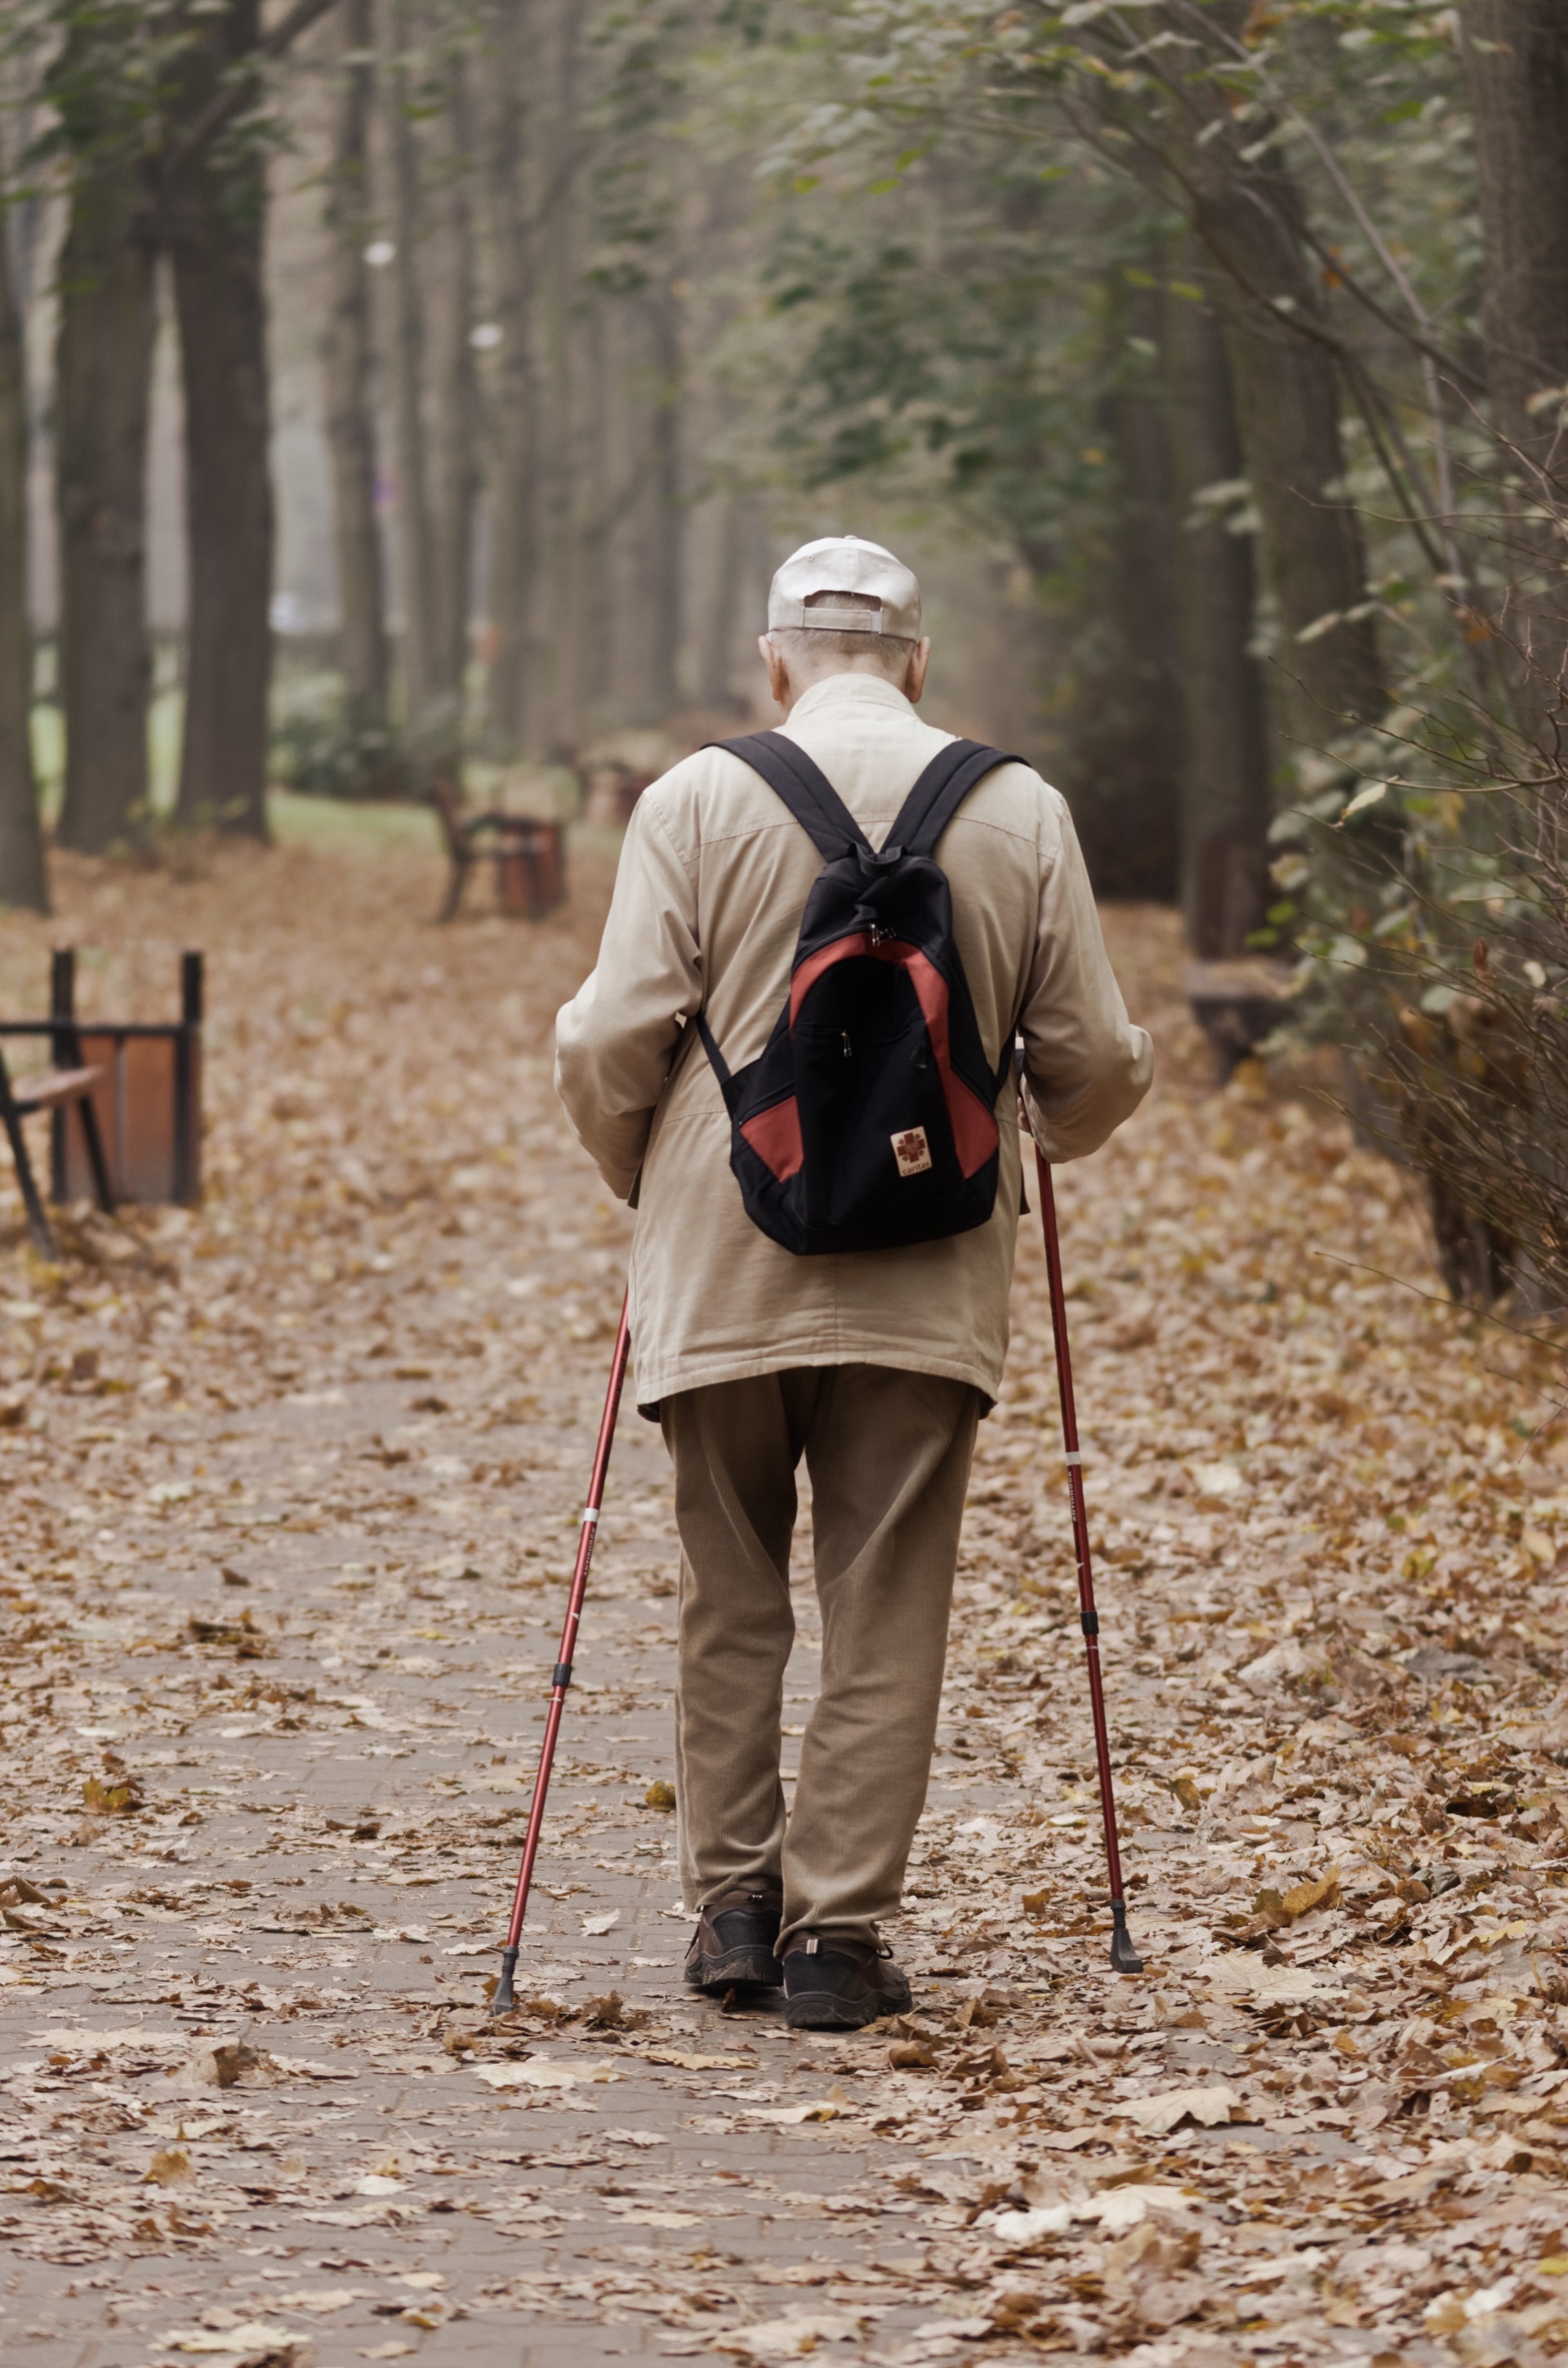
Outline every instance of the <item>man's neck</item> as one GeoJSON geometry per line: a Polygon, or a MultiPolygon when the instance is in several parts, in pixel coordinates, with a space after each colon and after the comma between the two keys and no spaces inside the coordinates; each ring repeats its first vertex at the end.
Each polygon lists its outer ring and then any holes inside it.
{"type": "Polygon", "coordinates": [[[800,702],[812,694],[853,683],[869,683],[879,685],[894,693],[901,700],[907,700],[907,694],[902,682],[896,681],[882,668],[846,660],[843,665],[813,676],[804,682],[790,681],[788,702],[782,709],[781,721],[787,722],[800,702]]]}

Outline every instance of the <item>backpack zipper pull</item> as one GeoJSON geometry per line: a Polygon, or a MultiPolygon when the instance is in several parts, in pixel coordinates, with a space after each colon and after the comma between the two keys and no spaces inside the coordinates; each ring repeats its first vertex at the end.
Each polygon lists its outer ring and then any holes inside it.
{"type": "Polygon", "coordinates": [[[844,1058],[848,1059],[853,1058],[853,1046],[847,1031],[841,1030],[842,1053],[844,1058]]]}

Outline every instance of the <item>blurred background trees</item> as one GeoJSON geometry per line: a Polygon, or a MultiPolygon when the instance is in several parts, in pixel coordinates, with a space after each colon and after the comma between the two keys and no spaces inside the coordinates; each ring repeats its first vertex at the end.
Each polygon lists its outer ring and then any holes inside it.
{"type": "Polygon", "coordinates": [[[1562,1265],[1542,1229],[1562,1162],[1539,1134],[1568,942],[1562,871],[1562,427],[1568,398],[1568,13],[1542,0],[13,0],[0,39],[6,245],[0,277],[0,895],[43,898],[40,805],[62,845],[104,852],[173,824],[264,835],[268,779],[348,795],[405,794],[467,774],[486,792],[620,734],[659,731],[649,761],[762,702],[753,641],[771,566],[805,534],[846,529],[894,541],[929,586],[937,718],[1021,748],[1068,792],[1101,893],[1179,902],[1194,954],[1292,964],[1293,1022],[1344,1047],[1364,1120],[1448,1176],[1457,1288],[1562,1265]],[[1477,1167],[1483,1137],[1532,1175],[1535,1214],[1511,1216],[1477,1167]]]}

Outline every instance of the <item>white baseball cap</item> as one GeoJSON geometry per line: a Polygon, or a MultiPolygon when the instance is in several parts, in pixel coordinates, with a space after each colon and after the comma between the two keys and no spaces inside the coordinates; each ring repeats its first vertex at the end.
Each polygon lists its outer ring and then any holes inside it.
{"type": "Polygon", "coordinates": [[[882,546],[850,536],[824,538],[801,547],[781,564],[771,582],[767,610],[768,631],[795,629],[868,632],[915,642],[921,634],[921,596],[917,578],[882,546]],[[835,606],[830,596],[835,593],[861,596],[835,606]]]}

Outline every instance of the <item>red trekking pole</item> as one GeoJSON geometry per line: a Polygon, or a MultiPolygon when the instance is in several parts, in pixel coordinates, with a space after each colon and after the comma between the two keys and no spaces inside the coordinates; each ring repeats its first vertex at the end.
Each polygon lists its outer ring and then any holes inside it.
{"type": "Polygon", "coordinates": [[[491,2001],[492,2013],[505,2013],[515,2006],[514,1976],[539,1845],[554,1753],[572,1672],[576,1640],[595,1544],[618,1411],[628,1363],[630,1341],[629,1300],[623,1300],[585,1508],[582,1521],[565,1620],[560,1644],[522,1856],[498,1983],[491,2001]]]}
{"type": "Polygon", "coordinates": [[[1056,1211],[1050,1167],[1037,1144],[1036,1154],[1063,1435],[1076,1557],[1082,1629],[1085,1640],[1106,1853],[1109,1880],[1113,1925],[1109,1961],[1119,1973],[1137,1974],[1144,1968],[1129,1934],[1121,1873],[1098,1643],[1099,1624],[1096,1611],[1070,1357],[1056,1211]]]}

